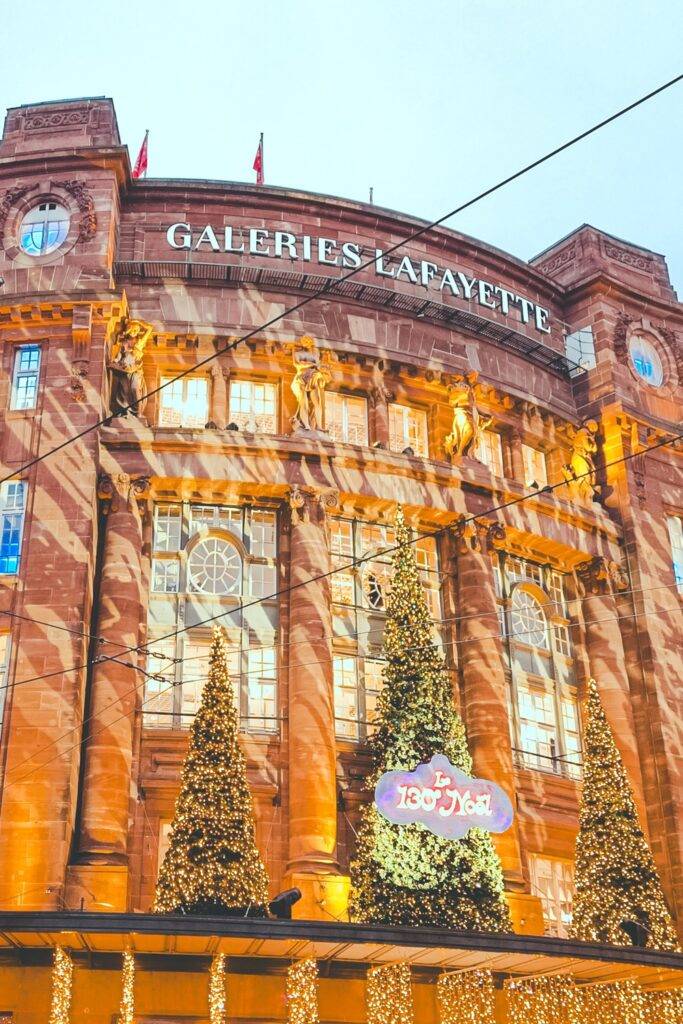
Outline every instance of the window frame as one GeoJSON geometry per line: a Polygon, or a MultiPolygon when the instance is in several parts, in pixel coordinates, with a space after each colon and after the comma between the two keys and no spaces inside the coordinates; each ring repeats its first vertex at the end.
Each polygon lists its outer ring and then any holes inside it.
{"type": "Polygon", "coordinates": [[[28,482],[22,479],[16,480],[7,480],[0,485],[0,576],[18,576],[21,567],[22,553],[28,492],[28,482]],[[4,554],[6,523],[14,516],[19,516],[18,537],[14,542],[7,542],[12,546],[16,546],[17,551],[16,555],[4,554]],[[8,505],[6,496],[10,489],[17,485],[21,485],[22,499],[22,505],[20,511],[15,504],[8,505]],[[12,568],[2,568],[5,561],[9,563],[12,559],[16,559],[16,566],[12,568]]]}
{"type": "Polygon", "coordinates": [[[679,594],[683,596],[683,515],[674,513],[666,515],[666,523],[670,549],[670,561],[674,579],[674,583],[679,594]]]}
{"type": "Polygon", "coordinates": [[[228,381],[227,393],[228,413],[228,423],[235,423],[241,432],[274,435],[279,434],[280,412],[280,397],[278,384],[272,381],[258,379],[247,377],[231,376],[228,381]],[[272,390],[273,409],[272,416],[273,430],[265,429],[257,422],[260,416],[263,420],[272,414],[264,413],[257,413],[254,409],[255,404],[253,391],[258,387],[272,390]],[[247,413],[233,411],[233,385],[248,385],[251,390],[251,410],[247,413]],[[255,424],[252,428],[251,423],[255,424]]]}
{"type": "Polygon", "coordinates": [[[18,246],[22,253],[32,259],[48,257],[59,251],[68,238],[72,221],[72,212],[62,201],[52,198],[45,198],[25,211],[20,218],[17,231],[18,246]],[[40,226],[42,231],[40,247],[38,251],[27,248],[24,242],[25,230],[27,223],[31,226],[30,236],[34,226],[40,226]],[[49,243],[49,224],[60,225],[55,242],[49,243]],[[67,217],[50,218],[48,214],[57,210],[64,211],[67,217]],[[43,218],[37,217],[31,221],[27,220],[32,214],[40,212],[44,210],[43,218]]]}
{"type": "Polygon", "coordinates": [[[575,895],[574,864],[570,859],[550,856],[541,853],[529,852],[529,873],[533,894],[539,897],[543,909],[544,929],[546,935],[552,935],[561,938],[568,938],[571,925],[575,895]],[[570,917],[569,921],[563,921],[563,908],[567,901],[562,899],[560,888],[564,885],[571,889],[572,896],[570,917]],[[552,882],[550,898],[539,883],[542,878],[550,878],[552,882]],[[546,903],[554,903],[556,911],[555,917],[556,927],[553,926],[550,915],[547,910],[546,903]],[[539,870],[540,863],[548,864],[551,868],[550,874],[542,876],[539,870]],[[553,871],[552,865],[562,866],[565,870],[565,877],[561,878],[559,872],[553,871]]]}
{"type": "MultiPolygon", "coordinates": [[[[279,731],[279,691],[281,670],[278,647],[279,625],[279,600],[274,595],[278,585],[262,594],[254,592],[252,570],[264,565],[271,573],[277,585],[279,563],[279,518],[277,506],[253,502],[240,505],[218,505],[193,501],[166,501],[155,502],[153,521],[152,550],[149,598],[151,612],[170,611],[176,628],[183,631],[189,610],[204,605],[209,616],[219,608],[226,610],[223,622],[228,635],[230,656],[237,652],[238,706],[240,728],[251,733],[271,735],[279,731]],[[190,584],[188,563],[193,549],[204,538],[221,537],[233,544],[242,558],[242,578],[238,591],[215,595],[193,589],[190,584]],[[273,715],[252,714],[255,689],[249,664],[255,651],[273,651],[274,679],[262,672],[258,678],[273,686],[273,693],[257,699],[274,701],[273,715]],[[261,628],[260,635],[252,619],[237,611],[248,596],[260,596],[273,617],[272,630],[261,628]],[[178,590],[174,591],[153,590],[158,562],[177,563],[178,590]],[[262,531],[261,525],[264,512],[273,518],[262,531]],[[238,621],[230,614],[233,607],[238,615],[238,621]]],[[[166,665],[155,658],[148,659],[147,672],[166,677],[171,687],[169,711],[159,693],[161,712],[148,705],[144,712],[143,723],[144,729],[187,730],[194,716],[184,712],[186,686],[193,683],[192,677],[183,679],[183,662],[185,646],[210,646],[211,630],[200,624],[176,635],[166,665]]],[[[169,618],[169,628],[163,629],[151,623],[147,650],[154,650],[158,643],[154,636],[172,632],[169,618]]],[[[146,695],[154,691],[154,680],[147,680],[146,695]]]]}
{"type": "Polygon", "coordinates": [[[480,432],[473,455],[483,465],[487,467],[492,474],[501,478],[505,476],[505,467],[503,449],[503,437],[499,431],[486,428],[480,432]],[[496,439],[494,455],[494,445],[489,443],[494,437],[496,439]],[[491,454],[491,460],[487,457],[491,454]],[[481,456],[486,454],[486,458],[481,456]]]}
{"type": "Polygon", "coordinates": [[[160,391],[158,395],[156,420],[158,428],[169,430],[203,430],[210,420],[212,391],[211,390],[211,380],[208,375],[194,374],[177,379],[177,375],[172,372],[159,374],[159,387],[165,389],[160,391]],[[189,424],[184,417],[184,407],[187,401],[187,387],[194,381],[203,381],[206,388],[206,403],[205,418],[203,423],[189,424]],[[180,422],[176,424],[163,422],[164,410],[172,410],[174,406],[164,406],[164,397],[169,394],[173,394],[173,387],[177,384],[182,388],[182,400],[183,408],[180,415],[180,422]]]}
{"type": "Polygon", "coordinates": [[[544,450],[522,441],[521,449],[522,451],[522,462],[524,479],[523,483],[525,487],[529,487],[536,486],[539,490],[548,485],[548,475],[547,454],[544,450]],[[542,468],[541,479],[539,480],[536,475],[537,468],[542,468]]]}
{"type": "Polygon", "coordinates": [[[412,447],[415,457],[429,459],[429,422],[428,411],[419,405],[396,402],[388,402],[389,433],[389,450],[402,455],[407,447],[412,447]],[[412,443],[410,437],[405,428],[406,420],[410,414],[418,416],[424,428],[423,436],[417,444],[412,443]],[[392,437],[396,437],[392,422],[396,411],[401,409],[404,426],[402,433],[404,442],[401,447],[396,447],[392,442],[392,437]]]}
{"type": "Polygon", "coordinates": [[[42,344],[32,342],[15,345],[12,357],[12,375],[10,393],[9,410],[16,412],[29,412],[37,409],[42,359],[42,344]],[[18,400],[20,392],[19,385],[23,381],[33,379],[33,404],[19,404],[18,400]],[[37,352],[37,365],[35,369],[22,370],[20,364],[22,356],[26,353],[37,352]]]}
{"type": "Polygon", "coordinates": [[[338,443],[351,444],[363,447],[369,447],[369,418],[367,397],[342,391],[325,391],[324,404],[324,425],[333,440],[338,443]],[[362,408],[362,414],[363,436],[361,440],[349,440],[349,403],[358,403],[362,408]],[[335,437],[331,428],[329,412],[329,406],[333,400],[338,400],[341,406],[341,437],[335,437]]]}

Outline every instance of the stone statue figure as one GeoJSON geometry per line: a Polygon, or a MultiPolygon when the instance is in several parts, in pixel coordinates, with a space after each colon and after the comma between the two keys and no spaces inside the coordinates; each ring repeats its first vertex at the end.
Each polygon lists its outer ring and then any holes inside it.
{"type": "Polygon", "coordinates": [[[323,432],[323,413],[324,391],[332,376],[327,366],[322,365],[321,356],[314,340],[309,337],[303,337],[294,345],[293,358],[295,375],[291,385],[291,389],[297,401],[297,411],[292,420],[294,430],[323,432]]]}
{"type": "Polygon", "coordinates": [[[125,414],[129,410],[136,416],[142,415],[146,403],[145,395],[145,384],[142,368],[142,361],[145,348],[153,332],[152,326],[142,321],[125,318],[121,324],[113,344],[108,365],[111,375],[110,412],[115,416],[125,414]]]}
{"type": "Polygon", "coordinates": [[[444,446],[447,454],[452,461],[456,461],[462,457],[471,455],[472,451],[476,446],[482,431],[492,423],[492,417],[484,417],[479,413],[474,389],[479,375],[473,371],[462,377],[456,377],[455,384],[451,386],[450,403],[453,409],[453,416],[451,432],[445,439],[444,446]]]}
{"type": "Polygon", "coordinates": [[[596,436],[598,431],[598,425],[596,421],[588,419],[578,428],[570,428],[569,436],[572,444],[572,449],[569,462],[563,466],[563,474],[568,484],[569,493],[573,498],[589,502],[596,500],[599,490],[596,471],[595,458],[598,448],[596,436]]]}

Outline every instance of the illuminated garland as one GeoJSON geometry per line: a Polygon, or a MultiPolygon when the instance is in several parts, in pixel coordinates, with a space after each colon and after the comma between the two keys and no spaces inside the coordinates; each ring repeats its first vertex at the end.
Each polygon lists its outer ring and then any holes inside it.
{"type": "Polygon", "coordinates": [[[588,985],[577,987],[575,993],[574,1024],[594,1024],[594,1022],[609,1022],[609,1024],[647,1024],[646,999],[639,985],[633,981],[623,981],[607,984],[588,985]]]}
{"type": "Polygon", "coordinates": [[[440,1024],[495,1024],[494,1007],[494,989],[492,972],[487,970],[476,970],[457,973],[444,973],[439,977],[437,985],[437,996],[440,1024]]]}
{"type": "Polygon", "coordinates": [[[292,964],[288,970],[286,980],[286,995],[288,1010],[288,1024],[318,1024],[319,1019],[318,1004],[318,967],[315,959],[305,959],[292,964]]]}
{"type": "Polygon", "coordinates": [[[209,1008],[209,1018],[210,1024],[227,1024],[227,1001],[225,987],[225,954],[215,954],[210,965],[208,998],[209,1008]]]}
{"type": "Polygon", "coordinates": [[[644,993],[645,1011],[645,1019],[648,1024],[679,1024],[683,1019],[683,989],[674,990],[656,991],[644,993]]]}
{"type": "Polygon", "coordinates": [[[119,1012],[119,1024],[135,1024],[134,1016],[135,1012],[134,987],[135,979],[135,962],[134,955],[131,951],[127,950],[123,952],[122,971],[122,988],[119,1012]]]}
{"type": "MultiPolygon", "coordinates": [[[[507,999],[509,1024],[580,1024],[573,1016],[574,992],[573,980],[567,976],[556,975],[534,978],[508,980],[503,984],[507,999]]],[[[596,1018],[593,1024],[597,1023],[602,1018],[596,1018]]]]}
{"type": "Polygon", "coordinates": [[[370,968],[367,974],[366,994],[367,1008],[367,1024],[414,1024],[410,968],[406,963],[370,968]]]}
{"type": "Polygon", "coordinates": [[[51,1008],[49,1020],[49,1024],[69,1024],[73,977],[73,963],[71,957],[58,945],[55,949],[52,973],[52,989],[51,1008]]]}

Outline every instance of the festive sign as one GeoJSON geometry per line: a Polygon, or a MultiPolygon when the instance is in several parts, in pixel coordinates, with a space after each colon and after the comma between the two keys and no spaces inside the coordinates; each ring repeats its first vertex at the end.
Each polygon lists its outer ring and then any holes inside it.
{"type": "Polygon", "coordinates": [[[389,771],[381,777],[375,789],[375,800],[379,812],[392,823],[404,825],[419,822],[436,835],[450,839],[461,839],[473,826],[500,834],[510,826],[513,816],[512,805],[506,793],[495,783],[482,779],[471,778],[450,763],[446,755],[434,755],[429,763],[420,765],[413,771],[389,771]]]}

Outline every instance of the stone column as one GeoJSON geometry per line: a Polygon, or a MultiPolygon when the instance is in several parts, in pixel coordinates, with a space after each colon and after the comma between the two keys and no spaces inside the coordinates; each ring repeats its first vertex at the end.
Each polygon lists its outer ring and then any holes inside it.
{"type": "Polygon", "coordinates": [[[577,573],[582,601],[585,635],[585,646],[591,673],[598,686],[602,702],[633,791],[643,829],[647,830],[647,818],[639,756],[626,661],[615,593],[629,588],[628,578],[618,564],[600,556],[578,566],[577,573]]]}
{"type": "Polygon", "coordinates": [[[332,651],[332,623],[329,578],[307,583],[312,578],[330,571],[329,533],[326,522],[326,508],[335,506],[338,499],[336,492],[294,486],[289,497],[291,516],[290,566],[290,603],[288,733],[289,741],[289,839],[287,884],[301,888],[304,899],[294,907],[295,916],[325,918],[319,902],[324,898],[321,886],[339,876],[336,858],[337,828],[337,800],[332,651]]]}
{"type": "MultiPolygon", "coordinates": [[[[511,736],[509,684],[505,668],[505,657],[498,616],[491,557],[491,550],[505,538],[505,529],[500,523],[465,523],[456,530],[457,589],[459,624],[459,660],[463,690],[463,708],[469,746],[473,758],[475,776],[493,780],[505,790],[515,807],[515,784],[511,736]]],[[[494,836],[494,841],[502,862],[508,887],[521,889],[523,881],[519,834],[516,817],[510,829],[499,836],[494,836]]]]}
{"type": "Polygon", "coordinates": [[[94,665],[91,682],[82,785],[78,863],[69,874],[72,900],[80,894],[87,909],[127,910],[127,858],[131,797],[131,767],[133,758],[134,718],[143,678],[136,667],[140,656],[124,649],[138,647],[144,607],[142,579],[142,530],[137,498],[149,486],[146,478],[132,479],[125,473],[100,478],[100,495],[109,499],[99,593],[99,617],[96,629],[98,636],[124,646],[101,644],[99,662],[94,665]]]}
{"type": "Polygon", "coordinates": [[[210,409],[210,419],[206,426],[213,429],[224,429],[228,422],[228,394],[227,390],[229,374],[219,363],[213,363],[210,372],[212,383],[210,409]]]}

